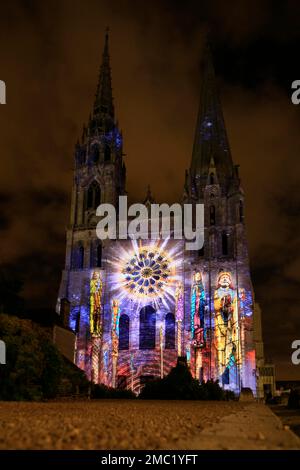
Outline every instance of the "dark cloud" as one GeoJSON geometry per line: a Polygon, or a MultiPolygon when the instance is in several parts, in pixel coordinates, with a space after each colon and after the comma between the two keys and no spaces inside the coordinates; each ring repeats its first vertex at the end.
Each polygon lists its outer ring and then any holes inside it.
{"type": "Polygon", "coordinates": [[[170,202],[181,198],[185,168],[189,167],[200,91],[199,61],[205,35],[209,30],[215,58],[226,122],[234,160],[241,165],[241,176],[246,195],[246,216],[254,284],[257,299],[263,307],[264,332],[267,355],[275,358],[281,375],[290,373],[295,376],[297,372],[290,364],[290,342],[300,334],[299,316],[300,292],[299,221],[299,107],[293,106],[289,98],[290,81],[298,78],[296,46],[299,39],[299,3],[294,1],[280,2],[261,1],[209,2],[165,0],[148,2],[116,0],[62,1],[17,1],[1,4],[0,35],[1,79],[7,82],[7,105],[0,107],[0,197],[1,261],[15,267],[25,279],[24,292],[29,306],[54,307],[65,250],[64,231],[69,219],[69,206],[72,178],[74,145],[91,110],[102,52],[104,29],[110,25],[110,45],[114,95],[116,111],[124,136],[127,171],[127,188],[132,200],[143,199],[149,183],[157,200],[170,202]]]}

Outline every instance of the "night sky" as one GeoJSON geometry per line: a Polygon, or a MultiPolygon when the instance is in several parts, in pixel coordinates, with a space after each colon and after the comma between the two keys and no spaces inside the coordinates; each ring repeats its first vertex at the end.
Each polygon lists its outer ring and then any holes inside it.
{"type": "Polygon", "coordinates": [[[7,83],[7,104],[0,107],[0,230],[1,236],[0,263],[18,272],[25,282],[23,294],[28,308],[54,308],[65,251],[65,228],[68,222],[71,189],[74,146],[91,111],[98,77],[106,26],[110,27],[110,49],[114,98],[117,117],[124,136],[124,147],[127,170],[127,188],[132,201],[143,200],[149,183],[157,202],[171,202],[180,199],[183,190],[184,172],[190,164],[201,82],[199,66],[205,36],[209,32],[221,94],[225,119],[234,162],[241,165],[240,172],[246,196],[246,217],[253,281],[257,300],[263,309],[263,327],[266,355],[275,361],[278,379],[300,378],[300,366],[291,365],[291,341],[300,338],[300,191],[300,107],[291,103],[291,82],[299,78],[300,1],[178,1],[174,0],[146,1],[91,0],[63,1],[13,1],[1,4],[0,27],[0,79],[7,83]]]}

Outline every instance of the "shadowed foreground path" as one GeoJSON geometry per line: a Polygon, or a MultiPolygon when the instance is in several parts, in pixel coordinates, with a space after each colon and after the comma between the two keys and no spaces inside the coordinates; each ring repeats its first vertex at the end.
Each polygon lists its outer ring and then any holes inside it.
{"type": "Polygon", "coordinates": [[[254,403],[177,401],[100,400],[90,401],[35,403],[0,402],[0,449],[177,449],[300,449],[300,439],[282,425],[280,421],[266,406],[254,403]]]}

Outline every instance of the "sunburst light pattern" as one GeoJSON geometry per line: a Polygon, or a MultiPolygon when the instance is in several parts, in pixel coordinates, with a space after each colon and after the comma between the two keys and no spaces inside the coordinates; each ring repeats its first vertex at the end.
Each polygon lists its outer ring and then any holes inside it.
{"type": "Polygon", "coordinates": [[[170,262],[167,256],[163,251],[155,249],[152,247],[143,247],[136,253],[126,262],[122,272],[124,276],[126,289],[128,290],[130,295],[134,295],[135,297],[142,296],[155,297],[161,294],[169,280],[171,272],[170,267],[170,262]]]}
{"type": "Polygon", "coordinates": [[[138,305],[151,302],[158,306],[162,304],[167,305],[168,300],[174,300],[174,294],[177,282],[181,279],[183,258],[180,244],[165,240],[161,241],[147,241],[143,242],[134,240],[114,247],[109,262],[111,265],[110,287],[113,292],[118,291],[118,296],[121,301],[127,298],[138,305]]]}

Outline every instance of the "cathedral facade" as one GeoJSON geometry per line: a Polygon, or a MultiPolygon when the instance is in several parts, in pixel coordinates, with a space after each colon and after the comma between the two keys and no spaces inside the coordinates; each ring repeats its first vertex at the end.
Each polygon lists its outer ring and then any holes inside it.
{"type": "MultiPolygon", "coordinates": [[[[129,388],[138,393],[147,381],[166,375],[176,363],[178,357],[185,356],[193,376],[200,381],[209,379],[218,380],[223,387],[238,393],[242,387],[248,387],[258,394],[258,366],[264,362],[259,311],[255,305],[250,273],[244,214],[244,197],[237,166],[233,164],[209,50],[207,49],[202,60],[202,87],[191,164],[186,174],[181,204],[204,204],[204,247],[196,251],[187,251],[184,240],[155,238],[139,240],[99,240],[96,234],[97,217],[96,210],[101,203],[112,203],[118,212],[119,196],[126,195],[126,172],[124,160],[122,135],[116,123],[112,93],[107,33],[93,111],[81,139],[76,145],[70,223],[67,230],[66,258],[58,298],[58,312],[67,312],[67,324],[76,334],[74,361],[92,381],[115,387],[129,388]]],[[[153,201],[149,190],[144,203],[148,207],[153,201]]]]}

